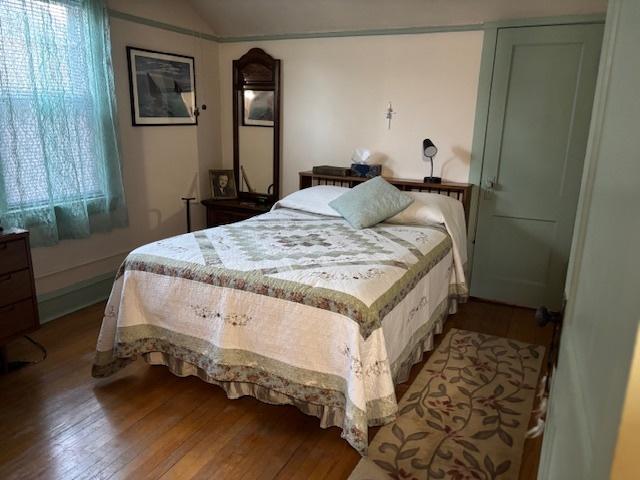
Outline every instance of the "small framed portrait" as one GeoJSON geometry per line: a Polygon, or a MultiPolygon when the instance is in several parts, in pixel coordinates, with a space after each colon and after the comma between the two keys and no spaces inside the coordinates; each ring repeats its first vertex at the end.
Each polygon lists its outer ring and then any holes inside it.
{"type": "Polygon", "coordinates": [[[213,200],[214,199],[233,199],[237,198],[237,192],[235,176],[233,170],[209,170],[209,175],[213,200]]]}
{"type": "Polygon", "coordinates": [[[130,87],[132,122],[134,126],[186,125],[197,125],[194,62],[193,57],[159,52],[131,47],[127,47],[130,87]]]}
{"type": "Polygon", "coordinates": [[[274,127],[274,90],[243,90],[243,107],[243,126],[251,126],[274,127]]]}

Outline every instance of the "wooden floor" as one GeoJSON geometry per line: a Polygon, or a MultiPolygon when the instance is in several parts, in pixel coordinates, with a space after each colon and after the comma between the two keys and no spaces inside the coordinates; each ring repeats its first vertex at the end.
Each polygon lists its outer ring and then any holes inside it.
{"type": "MultiPolygon", "coordinates": [[[[112,377],[97,380],[90,377],[90,368],[104,304],[99,304],[44,325],[33,337],[47,347],[49,355],[46,361],[0,377],[0,478],[54,478],[58,479],[93,478],[234,479],[347,478],[360,456],[340,437],[338,428],[321,429],[316,418],[305,416],[293,407],[267,405],[250,398],[228,400],[222,390],[192,377],[179,379],[162,366],[150,367],[140,360],[112,377]]],[[[475,301],[464,305],[459,313],[449,319],[447,326],[477,331],[548,346],[551,331],[534,325],[533,311],[475,301]]],[[[536,478],[541,439],[526,441],[520,479],[536,478]]],[[[38,353],[24,339],[9,345],[10,358],[35,359],[38,353]]],[[[399,396],[409,387],[407,383],[397,388],[399,396]]],[[[420,369],[421,364],[412,370],[412,380],[420,369]]]]}

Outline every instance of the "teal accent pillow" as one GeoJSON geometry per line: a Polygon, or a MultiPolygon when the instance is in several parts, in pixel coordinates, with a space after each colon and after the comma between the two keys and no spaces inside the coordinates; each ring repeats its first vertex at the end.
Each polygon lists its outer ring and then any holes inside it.
{"type": "Polygon", "coordinates": [[[329,203],[331,207],[339,213],[356,229],[368,228],[393,216],[402,211],[414,201],[412,197],[402,192],[379,176],[377,176],[351,189],[329,203]]]}

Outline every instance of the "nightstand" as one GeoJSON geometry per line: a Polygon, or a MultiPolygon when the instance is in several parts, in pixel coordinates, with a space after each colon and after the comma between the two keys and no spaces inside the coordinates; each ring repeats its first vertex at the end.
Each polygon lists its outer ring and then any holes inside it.
{"type": "Polygon", "coordinates": [[[240,221],[268,212],[272,207],[273,203],[260,204],[248,199],[219,200],[207,199],[201,202],[206,208],[206,222],[207,228],[210,228],[240,221]]]}

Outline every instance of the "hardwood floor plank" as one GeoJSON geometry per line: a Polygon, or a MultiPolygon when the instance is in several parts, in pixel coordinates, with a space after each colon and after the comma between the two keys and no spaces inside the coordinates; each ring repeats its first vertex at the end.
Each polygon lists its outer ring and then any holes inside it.
{"type": "Polygon", "coordinates": [[[339,438],[339,431],[333,428],[324,430],[318,433],[319,440],[301,461],[298,472],[295,472],[291,478],[301,479],[324,478],[323,471],[327,469],[322,465],[332,461],[333,446],[334,447],[344,440],[335,441],[339,438]]]}
{"type": "Polygon", "coordinates": [[[33,462],[28,466],[34,474],[50,469],[59,474],[60,465],[70,467],[79,461],[91,458],[87,448],[96,448],[122,430],[130,427],[159,405],[168,400],[168,395],[177,390],[168,388],[176,383],[173,378],[167,378],[166,373],[159,370],[154,373],[151,368],[147,373],[146,379],[153,381],[152,383],[138,382],[119,382],[117,387],[130,386],[120,391],[116,398],[102,397],[97,393],[94,399],[95,407],[77,423],[56,424],[56,428],[43,428],[43,434],[34,441],[28,449],[30,437],[24,437],[18,446],[25,451],[21,457],[28,457],[31,450],[43,449],[38,458],[38,462],[33,462]],[[157,381],[158,377],[167,379],[170,383],[157,381]]]}
{"type": "Polygon", "coordinates": [[[250,473],[254,465],[264,460],[264,444],[274,442],[267,450],[267,455],[274,455],[277,451],[277,435],[276,431],[278,426],[287,424],[287,407],[282,408],[275,406],[265,405],[261,413],[261,419],[259,423],[247,426],[244,433],[233,438],[226,446],[223,455],[213,461],[211,461],[194,476],[194,480],[206,480],[211,478],[211,472],[215,472],[215,475],[221,478],[257,478],[250,473]],[[252,462],[248,465],[245,459],[252,457],[252,462]]]}
{"type": "Polygon", "coordinates": [[[114,474],[113,478],[142,478],[152,469],[156,471],[156,475],[160,477],[160,472],[164,473],[178,460],[180,449],[184,449],[187,443],[204,425],[223,411],[228,400],[219,395],[208,395],[206,399],[174,426],[163,435],[158,437],[133,459],[114,474]],[[171,457],[174,457],[172,462],[171,457]]]}
{"type": "Polygon", "coordinates": [[[159,478],[166,479],[190,479],[202,472],[208,473],[217,472],[216,464],[224,461],[233,451],[233,440],[239,441],[249,435],[257,426],[260,422],[262,407],[248,409],[244,404],[240,404],[243,400],[233,402],[235,408],[229,409],[229,413],[221,417],[219,422],[209,427],[202,437],[170,468],[159,478]]]}
{"type": "Polygon", "coordinates": [[[170,472],[178,462],[184,461],[183,467],[195,461],[207,461],[207,456],[215,454],[215,448],[207,449],[207,445],[217,444],[216,440],[218,434],[221,438],[225,430],[240,427],[255,418],[235,402],[231,402],[225,397],[220,409],[215,411],[213,415],[209,416],[200,425],[195,427],[188,437],[177,449],[173,450],[153,469],[142,467],[133,475],[118,478],[147,479],[168,478],[175,477],[177,471],[170,472]],[[202,451],[197,451],[198,447],[202,451]]]}
{"type": "MultiPolygon", "coordinates": [[[[286,465],[273,477],[278,480],[282,480],[303,479],[301,472],[305,472],[303,465],[307,460],[316,450],[318,444],[322,437],[318,434],[316,432],[307,434],[293,453],[286,465]]],[[[308,428],[310,429],[314,428],[314,425],[309,424],[308,428]]]]}
{"type": "Polygon", "coordinates": [[[259,438],[250,448],[255,460],[248,466],[242,463],[237,466],[229,473],[229,478],[243,478],[250,479],[273,478],[290,459],[293,454],[305,438],[305,432],[308,433],[313,427],[312,423],[318,423],[300,421],[300,412],[293,406],[287,407],[274,407],[283,412],[271,426],[267,434],[259,438]]]}
{"type": "Polygon", "coordinates": [[[93,447],[86,450],[92,460],[91,465],[81,465],[79,469],[74,470],[66,474],[69,478],[92,478],[101,480],[109,478],[114,475],[146,450],[148,446],[158,437],[162,437],[192,412],[206,399],[206,393],[192,384],[158,405],[125,429],[120,429],[114,438],[103,438],[93,447]]]}
{"type": "MultiPolygon", "coordinates": [[[[317,418],[304,415],[294,407],[268,405],[248,397],[230,401],[221,389],[193,377],[178,378],[163,367],[152,367],[139,360],[111,377],[99,380],[91,378],[90,369],[104,305],[100,303],[44,325],[32,337],[47,347],[49,355],[44,362],[0,377],[0,423],[4,432],[0,439],[0,478],[105,479],[197,479],[220,478],[303,479],[346,479],[360,457],[342,438],[338,428],[321,429],[317,418]]],[[[542,329],[535,325],[532,310],[472,301],[446,322],[445,332],[452,328],[466,329],[548,346],[551,334],[550,327],[542,329]]],[[[527,440],[521,468],[521,480],[536,478],[541,442],[540,438],[527,440]]],[[[10,358],[38,359],[38,353],[27,341],[18,341],[8,347],[10,358]]],[[[412,369],[409,382],[397,386],[396,395],[400,399],[428,357],[427,353],[422,362],[412,369]]],[[[379,429],[372,427],[368,435],[372,438],[379,429]]],[[[443,335],[435,338],[436,345],[443,335]]]]}

